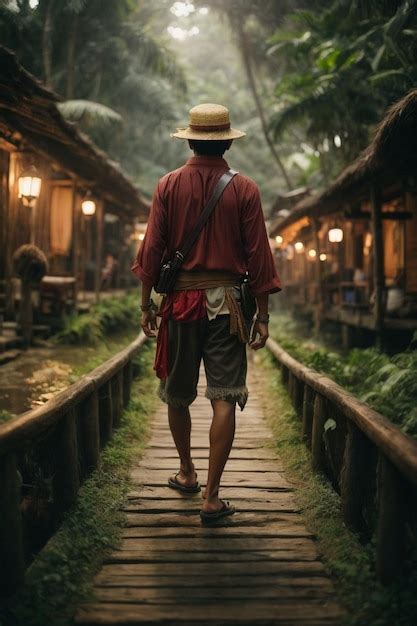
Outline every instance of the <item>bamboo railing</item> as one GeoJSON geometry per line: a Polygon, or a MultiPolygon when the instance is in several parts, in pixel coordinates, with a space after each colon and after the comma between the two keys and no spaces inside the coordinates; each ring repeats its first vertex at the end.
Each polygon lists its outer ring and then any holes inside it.
{"type": "Polygon", "coordinates": [[[348,527],[359,534],[363,541],[369,541],[376,533],[376,569],[379,580],[386,585],[392,582],[403,572],[407,554],[407,549],[416,538],[417,520],[417,442],[402,431],[385,417],[354,397],[330,379],[296,361],[273,340],[268,338],[267,347],[280,365],[282,382],[286,387],[295,410],[302,423],[302,432],[307,444],[311,449],[313,470],[324,472],[341,496],[343,518],[348,527]],[[335,429],[327,428],[329,418],[335,421],[335,429]]]}
{"type": "Polygon", "coordinates": [[[48,470],[52,478],[52,513],[54,529],[59,524],[63,514],[75,503],[80,485],[86,476],[100,464],[100,451],[111,437],[113,429],[118,427],[122,413],[129,400],[133,373],[133,359],[143,345],[146,338],[142,332],[130,345],[103,364],[40,407],[16,417],[0,426],[0,592],[4,594],[10,593],[22,582],[28,559],[25,549],[25,539],[22,531],[21,486],[20,470],[24,463],[24,454],[32,453],[40,446],[46,454],[48,470]]]}

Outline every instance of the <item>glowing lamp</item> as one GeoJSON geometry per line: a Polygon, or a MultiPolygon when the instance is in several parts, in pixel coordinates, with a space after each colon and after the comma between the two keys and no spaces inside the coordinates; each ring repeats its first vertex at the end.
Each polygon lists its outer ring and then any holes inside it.
{"type": "Polygon", "coordinates": [[[327,257],[328,256],[324,253],[321,253],[319,257],[320,261],[326,261],[327,257]]]}
{"type": "Polygon", "coordinates": [[[342,242],[343,238],[343,230],[340,228],[333,228],[328,231],[328,238],[331,243],[338,243],[342,242]]]}
{"type": "Polygon", "coordinates": [[[316,250],[314,249],[310,249],[308,252],[308,254],[309,258],[314,259],[316,258],[317,254],[316,250]]]}
{"type": "Polygon", "coordinates": [[[24,205],[32,207],[35,203],[40,194],[41,186],[41,179],[35,167],[33,166],[24,171],[18,179],[18,196],[21,198],[24,205]]]}
{"type": "Polygon", "coordinates": [[[144,233],[140,233],[138,237],[139,241],[143,241],[145,237],[145,234],[144,233]]]}
{"type": "Polygon", "coordinates": [[[96,210],[96,203],[91,199],[91,195],[92,194],[88,193],[83,201],[81,205],[82,213],[86,216],[91,216],[95,214],[96,210]]]}
{"type": "Polygon", "coordinates": [[[301,241],[297,241],[294,245],[295,251],[300,254],[301,253],[304,251],[304,245],[301,241]]]}
{"type": "Polygon", "coordinates": [[[283,237],[279,235],[275,237],[275,241],[277,245],[281,245],[283,242],[283,237]]]}

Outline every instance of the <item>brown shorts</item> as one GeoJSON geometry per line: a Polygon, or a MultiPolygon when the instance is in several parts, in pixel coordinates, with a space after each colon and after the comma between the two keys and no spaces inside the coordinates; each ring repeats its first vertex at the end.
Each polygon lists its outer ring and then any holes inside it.
{"type": "Polygon", "coordinates": [[[236,335],[230,335],[230,315],[219,315],[214,319],[209,321],[207,316],[199,320],[187,322],[168,321],[169,339],[169,374],[167,378],[161,381],[158,395],[165,402],[173,407],[189,406],[197,396],[197,388],[201,359],[203,359],[207,382],[206,397],[212,400],[221,399],[233,403],[237,402],[242,411],[246,403],[248,395],[246,384],[247,363],[246,354],[246,344],[240,342],[236,335]]]}

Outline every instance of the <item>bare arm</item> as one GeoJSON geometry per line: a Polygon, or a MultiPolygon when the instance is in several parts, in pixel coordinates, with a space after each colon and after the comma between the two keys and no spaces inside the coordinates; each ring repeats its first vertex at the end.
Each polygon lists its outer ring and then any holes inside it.
{"type": "MultiPolygon", "coordinates": [[[[156,314],[155,309],[151,308],[146,310],[142,310],[141,319],[141,325],[142,329],[146,336],[151,338],[157,336],[157,329],[156,314]]],[[[143,283],[142,286],[142,295],[141,299],[142,303],[142,306],[146,307],[149,306],[151,298],[150,298],[152,287],[152,285],[143,283]]]]}
{"type": "MultiPolygon", "coordinates": [[[[253,327],[252,338],[250,345],[251,349],[257,350],[264,347],[269,335],[268,326],[268,322],[261,322],[256,319],[253,327]]],[[[269,293],[267,292],[257,295],[256,299],[258,307],[258,315],[260,319],[268,319],[268,307],[269,293]]]]}

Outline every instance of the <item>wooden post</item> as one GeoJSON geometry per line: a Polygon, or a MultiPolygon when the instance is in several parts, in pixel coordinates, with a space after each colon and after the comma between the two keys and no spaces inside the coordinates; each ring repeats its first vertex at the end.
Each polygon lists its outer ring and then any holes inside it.
{"type": "Polygon", "coordinates": [[[23,581],[25,566],[24,562],[21,517],[19,507],[20,495],[19,491],[20,487],[15,454],[10,453],[0,457],[0,576],[0,595],[5,595],[12,592],[23,581]]]}
{"type": "Polygon", "coordinates": [[[384,268],[384,256],[382,227],[381,204],[380,194],[375,185],[372,185],[370,194],[371,202],[371,219],[373,238],[373,273],[375,297],[374,312],[374,323],[376,335],[376,344],[378,349],[382,349],[383,345],[384,307],[384,289],[385,285],[384,268]]]}
{"type": "Polygon", "coordinates": [[[369,490],[369,484],[371,481],[371,470],[373,463],[373,446],[370,441],[356,425],[352,420],[347,419],[347,435],[343,459],[340,484],[341,488],[341,494],[342,512],[344,520],[347,526],[356,532],[363,533],[367,530],[366,523],[363,513],[364,506],[366,502],[369,490]]]}
{"type": "Polygon", "coordinates": [[[313,235],[314,247],[317,253],[314,261],[316,285],[316,297],[315,301],[314,324],[316,333],[320,332],[322,323],[323,307],[322,275],[322,270],[320,258],[320,242],[319,238],[320,222],[314,217],[312,221],[313,229],[313,235]]]}
{"type": "Polygon", "coordinates": [[[95,258],[96,256],[95,279],[95,297],[97,302],[99,301],[100,297],[101,277],[101,273],[103,257],[103,247],[104,225],[104,214],[102,201],[97,201],[96,206],[96,251],[95,258]]]}
{"type": "Polygon", "coordinates": [[[389,584],[395,581],[401,572],[405,553],[405,536],[407,504],[407,486],[406,481],[398,470],[383,453],[380,453],[378,461],[378,489],[377,487],[379,509],[378,514],[377,543],[376,568],[378,577],[383,584],[389,584]]]}
{"type": "Polygon", "coordinates": [[[77,305],[79,285],[80,263],[79,264],[80,248],[80,240],[81,234],[80,229],[81,223],[79,209],[77,203],[77,190],[75,182],[73,182],[72,189],[72,200],[73,222],[73,248],[72,253],[73,273],[75,280],[75,288],[74,293],[75,301],[74,306],[77,311],[77,305]]]}
{"type": "Polygon", "coordinates": [[[117,428],[120,424],[120,420],[123,412],[123,370],[121,370],[112,378],[111,382],[112,390],[113,412],[113,426],[117,428]]]}
{"type": "Polygon", "coordinates": [[[77,424],[78,446],[82,476],[82,479],[99,466],[100,462],[100,450],[99,417],[98,394],[96,390],[85,400],[79,406],[77,412],[77,424]]]}
{"type": "Polygon", "coordinates": [[[323,471],[326,464],[324,440],[323,438],[324,430],[324,424],[327,418],[326,413],[326,399],[317,393],[314,402],[312,433],[312,468],[316,471],[323,471]]]}
{"type": "Polygon", "coordinates": [[[113,423],[112,388],[109,380],[100,387],[98,392],[99,404],[99,413],[100,435],[100,443],[101,447],[104,447],[111,437],[113,427],[113,423]]]}
{"type": "Polygon", "coordinates": [[[288,375],[287,392],[289,397],[291,401],[291,404],[293,401],[293,396],[294,380],[294,376],[291,370],[288,370],[288,375]]]}
{"type": "Polygon", "coordinates": [[[292,393],[292,402],[295,410],[298,417],[302,416],[303,401],[304,391],[304,385],[302,381],[298,377],[293,374],[292,393]]]}
{"type": "Polygon", "coordinates": [[[75,503],[80,483],[78,459],[78,452],[75,410],[71,410],[58,422],[53,444],[55,451],[55,470],[53,480],[53,496],[55,509],[59,518],[61,513],[66,511],[75,503]]]}
{"type": "Polygon", "coordinates": [[[129,360],[125,366],[123,372],[123,404],[126,408],[130,399],[132,381],[133,379],[133,368],[132,361],[129,360]]]}
{"type": "Polygon", "coordinates": [[[302,412],[302,435],[306,439],[308,447],[311,447],[313,418],[314,398],[315,393],[313,389],[307,384],[305,384],[304,387],[303,405],[302,412]]]}
{"type": "Polygon", "coordinates": [[[284,387],[287,387],[288,382],[289,378],[289,371],[287,367],[283,364],[281,362],[281,381],[284,387]]]}

